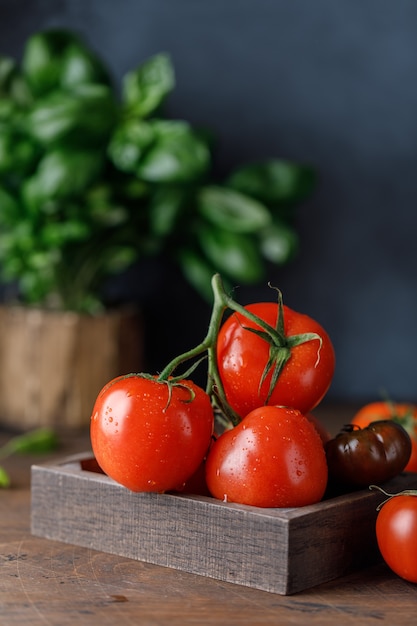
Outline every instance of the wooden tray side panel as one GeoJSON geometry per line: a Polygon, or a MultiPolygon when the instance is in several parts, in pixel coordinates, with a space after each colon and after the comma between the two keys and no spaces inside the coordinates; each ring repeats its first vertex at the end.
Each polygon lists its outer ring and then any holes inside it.
{"type": "MultiPolygon", "coordinates": [[[[32,466],[32,534],[159,565],[284,595],[289,595],[331,580],[380,559],[375,538],[376,507],[385,498],[381,494],[364,490],[298,509],[259,509],[196,496],[143,493],[133,493],[101,474],[82,470],[79,461],[55,466],[32,466]]],[[[417,488],[417,474],[397,478],[386,487],[394,493],[406,488],[417,488]]]]}
{"type": "MultiPolygon", "coordinates": [[[[304,516],[297,516],[291,520],[289,531],[289,560],[288,593],[292,593],[317,585],[317,579],[326,582],[380,561],[381,557],[377,544],[375,529],[377,514],[377,506],[385,499],[384,495],[376,491],[362,490],[334,498],[307,508],[311,510],[304,516]]],[[[406,474],[395,478],[385,486],[388,492],[396,493],[404,489],[417,488],[417,474],[406,474]]]]}
{"type": "Polygon", "coordinates": [[[362,567],[376,562],[380,558],[375,538],[376,502],[366,494],[363,499],[353,500],[348,507],[343,502],[337,503],[332,507],[302,519],[298,519],[290,526],[290,541],[289,561],[291,565],[288,582],[288,592],[292,593],[316,585],[319,578],[324,582],[344,575],[362,567]]]}
{"type": "Polygon", "coordinates": [[[32,470],[32,534],[75,544],[159,565],[282,594],[286,594],[288,573],[287,562],[288,520],[265,516],[234,506],[219,506],[218,502],[210,499],[171,495],[133,493],[105,478],[86,472],[80,474],[34,466],[32,470]]]}

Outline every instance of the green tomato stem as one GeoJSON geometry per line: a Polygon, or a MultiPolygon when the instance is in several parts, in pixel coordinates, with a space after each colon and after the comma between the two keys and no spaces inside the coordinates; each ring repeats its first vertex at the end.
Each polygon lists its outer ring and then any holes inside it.
{"type": "MultiPolygon", "coordinates": [[[[270,358],[261,381],[260,385],[272,367],[273,373],[268,399],[272,392],[280,373],[291,354],[291,347],[316,339],[322,341],[320,336],[314,333],[308,333],[286,337],[284,328],[282,297],[280,291],[278,300],[279,312],[276,329],[238,303],[225,292],[221,278],[219,274],[215,274],[212,278],[212,288],[214,296],[212,311],[207,334],[203,341],[198,345],[190,350],[174,358],[163,370],[157,378],[162,382],[168,380],[178,366],[207,352],[208,360],[208,370],[206,391],[217,408],[223,413],[234,427],[241,421],[241,417],[228,404],[218,368],[216,350],[217,339],[224,313],[228,309],[238,313],[258,326],[263,330],[248,329],[265,339],[270,345],[270,358]]],[[[188,376],[202,359],[198,363],[187,371],[188,376]]],[[[179,381],[182,377],[178,376],[174,379],[179,381]]]]}
{"type": "Polygon", "coordinates": [[[214,297],[212,312],[207,333],[204,339],[200,344],[188,351],[174,358],[164,369],[157,378],[161,381],[167,380],[171,376],[178,366],[187,361],[206,353],[208,357],[208,370],[206,391],[213,401],[234,425],[239,424],[240,418],[228,404],[226,398],[217,365],[216,350],[217,337],[225,310],[230,307],[232,301],[225,292],[223,286],[220,276],[217,274],[212,277],[212,286],[214,297]]]}
{"type": "Polygon", "coordinates": [[[381,493],[388,497],[375,508],[378,512],[383,506],[385,504],[390,500],[395,497],[402,496],[410,496],[417,497],[417,489],[408,489],[395,493],[390,493],[386,491],[378,485],[369,485],[369,490],[377,490],[381,493]]]}

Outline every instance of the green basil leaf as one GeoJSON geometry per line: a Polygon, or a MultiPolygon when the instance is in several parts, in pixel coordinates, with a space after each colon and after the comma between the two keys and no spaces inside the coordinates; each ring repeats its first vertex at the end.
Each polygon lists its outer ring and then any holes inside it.
{"type": "Polygon", "coordinates": [[[200,213],[211,223],[225,229],[240,233],[251,233],[267,226],[271,220],[271,216],[267,208],[261,203],[246,195],[234,190],[214,185],[203,187],[199,193],[197,206],[200,213]]]}
{"type": "Polygon", "coordinates": [[[261,253],[267,260],[280,265],[287,263],[295,257],[298,251],[299,245],[299,239],[295,230],[283,223],[276,222],[267,229],[259,233],[259,240],[261,253]]]}
{"type": "Polygon", "coordinates": [[[211,163],[211,156],[209,148],[198,132],[195,132],[186,122],[173,122],[155,121],[151,123],[156,135],[155,143],[147,151],[136,169],[136,174],[146,181],[156,183],[182,183],[193,182],[205,175],[211,163]]]}
{"type": "Polygon", "coordinates": [[[4,56],[0,54],[0,97],[4,97],[10,95],[10,88],[13,78],[17,71],[17,64],[15,60],[9,57],[4,56]]]}
{"type": "Polygon", "coordinates": [[[40,234],[40,241],[48,248],[58,248],[65,245],[69,242],[77,242],[87,239],[91,231],[88,225],[83,222],[68,219],[62,222],[49,222],[44,225],[40,234]]]}
{"type": "Polygon", "coordinates": [[[152,125],[143,120],[132,119],[126,121],[115,129],[108,147],[108,153],[110,158],[116,166],[122,171],[129,173],[135,172],[138,166],[140,161],[147,149],[151,146],[155,139],[155,133],[152,125]]]}
{"type": "Polygon", "coordinates": [[[73,43],[78,41],[78,37],[73,33],[64,29],[52,29],[45,31],[36,33],[27,39],[24,50],[22,60],[22,69],[35,95],[42,95],[60,87],[60,83],[64,53],[68,46],[73,43]]]}
{"type": "Polygon", "coordinates": [[[22,193],[25,204],[33,210],[38,210],[41,203],[50,200],[75,196],[85,190],[100,174],[103,166],[103,156],[100,152],[63,149],[58,148],[45,154],[41,161],[35,174],[24,182],[22,193]]]}
{"type": "Polygon", "coordinates": [[[103,183],[101,181],[87,190],[85,198],[87,208],[93,222],[97,224],[99,228],[104,227],[109,227],[120,226],[129,220],[129,214],[127,208],[115,200],[113,196],[113,187],[108,183],[103,183]]]}
{"type": "Polygon", "coordinates": [[[273,160],[262,163],[250,164],[237,169],[228,179],[227,185],[241,192],[259,199],[267,204],[273,204],[283,202],[297,202],[310,195],[314,188],[315,182],[315,173],[310,167],[301,165],[285,160],[273,160]]]}
{"type": "Polygon", "coordinates": [[[146,117],[155,112],[165,100],[167,96],[173,89],[175,85],[175,80],[174,71],[169,55],[161,53],[151,58],[144,63],[137,69],[126,74],[123,80],[123,98],[129,110],[129,112],[140,117],[146,117]]]}
{"type": "Polygon", "coordinates": [[[38,154],[38,150],[34,143],[27,138],[22,136],[11,127],[5,127],[0,123],[0,175],[10,174],[15,179],[24,175],[35,165],[38,154]]]}
{"type": "Polygon", "coordinates": [[[174,188],[169,186],[159,188],[155,193],[151,201],[149,209],[150,231],[157,236],[165,237],[175,231],[175,227],[184,206],[184,194],[182,189],[174,188]]]}
{"type": "Polygon", "coordinates": [[[104,85],[81,85],[71,93],[56,92],[43,99],[38,100],[27,116],[27,130],[34,139],[46,146],[69,138],[71,143],[87,144],[96,141],[107,142],[110,133],[114,126],[116,118],[116,103],[113,95],[108,87],[104,85]]]}
{"type": "Polygon", "coordinates": [[[248,284],[260,281],[264,275],[264,267],[256,244],[252,238],[246,234],[236,233],[209,226],[207,227],[202,227],[197,231],[199,243],[203,251],[218,272],[227,274],[232,279],[248,284]]]}
{"type": "Polygon", "coordinates": [[[3,229],[8,227],[8,226],[14,229],[16,222],[20,221],[21,217],[21,208],[16,198],[7,191],[4,188],[0,187],[0,227],[3,229]]]}
{"type": "Polygon", "coordinates": [[[215,272],[215,270],[211,264],[199,254],[192,249],[184,248],[177,253],[177,261],[183,274],[186,279],[196,290],[204,300],[210,303],[213,301],[213,294],[211,284],[212,277],[215,272]]]}
{"type": "Polygon", "coordinates": [[[127,246],[114,246],[108,249],[105,256],[103,265],[106,272],[113,274],[118,274],[131,266],[137,260],[138,256],[137,249],[131,246],[125,245],[127,246]]]}
{"type": "Polygon", "coordinates": [[[4,458],[16,453],[22,454],[35,453],[43,453],[53,450],[57,447],[58,441],[56,434],[54,431],[48,428],[41,428],[19,435],[18,435],[10,439],[0,450],[0,458],[4,458]]]}
{"type": "Polygon", "coordinates": [[[65,50],[60,78],[61,87],[68,89],[72,89],[81,84],[92,84],[97,83],[110,84],[110,76],[103,62],[95,54],[79,41],[69,44],[65,50]]]}

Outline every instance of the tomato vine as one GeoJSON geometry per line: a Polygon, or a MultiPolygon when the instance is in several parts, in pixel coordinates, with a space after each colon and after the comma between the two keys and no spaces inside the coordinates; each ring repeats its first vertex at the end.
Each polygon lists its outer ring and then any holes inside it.
{"type": "MultiPolygon", "coordinates": [[[[260,383],[261,386],[271,369],[273,373],[270,384],[267,401],[270,397],[282,370],[291,356],[291,349],[307,341],[318,340],[320,344],[317,357],[319,361],[322,338],[316,333],[303,333],[290,336],[286,336],[284,329],[283,301],[281,292],[277,289],[278,297],[278,311],[277,324],[275,328],[237,302],[225,292],[221,278],[219,274],[215,274],[212,278],[212,287],[214,298],[211,316],[206,336],[200,344],[186,352],[174,358],[163,370],[156,379],[161,382],[171,380],[180,380],[184,378],[185,374],[172,378],[173,372],[182,364],[203,354],[208,357],[208,366],[206,391],[211,398],[215,406],[224,416],[229,426],[235,426],[241,421],[241,417],[228,403],[224,390],[218,367],[216,353],[216,344],[219,331],[226,309],[237,312],[260,327],[260,330],[252,328],[246,329],[256,334],[269,343],[269,359],[265,367],[260,383]]],[[[187,375],[191,374],[204,358],[204,357],[188,369],[187,375]]]]}

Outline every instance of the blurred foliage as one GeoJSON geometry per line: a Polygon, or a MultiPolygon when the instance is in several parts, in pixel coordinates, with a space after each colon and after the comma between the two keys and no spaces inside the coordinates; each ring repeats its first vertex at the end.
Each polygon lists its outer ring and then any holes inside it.
{"type": "Polygon", "coordinates": [[[170,56],[160,53],[124,75],[121,93],[117,95],[105,65],[75,33],[65,30],[50,30],[32,35],[26,42],[21,62],[0,56],[0,269],[3,282],[17,284],[22,303],[95,313],[102,305],[102,285],[111,275],[118,274],[144,258],[162,255],[178,264],[186,278],[201,295],[211,301],[211,276],[220,271],[226,282],[255,283],[264,278],[265,262],[285,264],[297,253],[298,239],[294,224],[295,206],[310,195],[315,185],[315,172],[306,166],[280,159],[244,165],[223,181],[213,180],[213,141],[209,131],[195,128],[185,121],[166,119],[161,108],[176,84],[170,56]]]}

